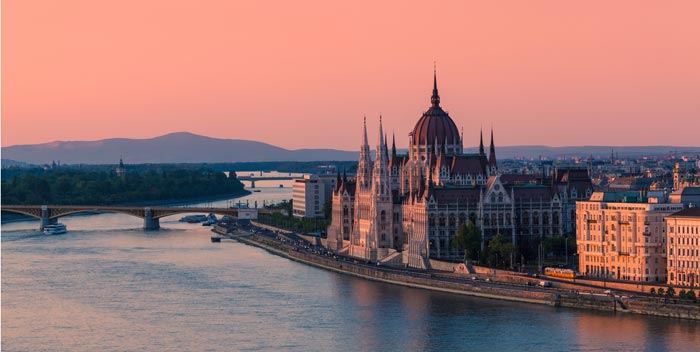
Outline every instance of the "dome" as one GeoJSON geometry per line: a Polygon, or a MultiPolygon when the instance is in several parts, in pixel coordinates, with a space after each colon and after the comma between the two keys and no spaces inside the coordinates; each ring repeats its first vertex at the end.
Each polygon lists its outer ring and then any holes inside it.
{"type": "Polygon", "coordinates": [[[454,122],[446,112],[439,106],[440,100],[437,89],[436,78],[434,76],[434,83],[433,94],[431,98],[432,105],[422,116],[418,121],[412,133],[412,141],[413,145],[430,145],[436,142],[441,145],[447,141],[447,144],[458,144],[460,141],[460,134],[454,122]]]}

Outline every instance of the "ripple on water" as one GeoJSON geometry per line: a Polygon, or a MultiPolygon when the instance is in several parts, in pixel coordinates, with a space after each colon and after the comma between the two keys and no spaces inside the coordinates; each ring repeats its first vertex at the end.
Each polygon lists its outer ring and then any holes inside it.
{"type": "MultiPolygon", "coordinates": [[[[548,307],[463,297],[366,281],[305,266],[238,243],[211,244],[209,229],[173,223],[177,230],[148,233],[138,230],[87,230],[76,223],[67,235],[47,237],[24,230],[2,232],[2,351],[152,351],[175,350],[218,351],[242,350],[265,351],[366,351],[389,350],[426,351],[468,350],[583,351],[621,350],[690,351],[700,344],[700,328],[696,322],[559,309],[548,307]]],[[[117,221],[103,227],[134,226],[125,219],[112,217],[100,221],[117,221]]]]}

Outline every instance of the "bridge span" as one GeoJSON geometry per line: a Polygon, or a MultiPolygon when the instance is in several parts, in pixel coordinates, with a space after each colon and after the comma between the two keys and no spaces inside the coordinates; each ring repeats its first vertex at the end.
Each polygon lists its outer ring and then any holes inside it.
{"type": "Polygon", "coordinates": [[[165,217],[185,213],[210,213],[237,218],[257,218],[258,213],[270,213],[281,212],[278,209],[232,208],[194,207],[175,207],[159,206],[147,207],[125,206],[61,205],[3,205],[0,210],[25,215],[37,218],[41,221],[40,229],[43,230],[46,225],[57,223],[59,217],[79,213],[104,212],[111,212],[122,213],[144,219],[143,229],[148,230],[156,230],[160,228],[159,219],[165,217]]]}
{"type": "Polygon", "coordinates": [[[255,186],[255,182],[258,181],[263,181],[286,180],[292,180],[300,177],[298,176],[261,176],[257,177],[253,176],[237,176],[238,181],[247,181],[251,182],[251,188],[256,188],[255,186]]]}

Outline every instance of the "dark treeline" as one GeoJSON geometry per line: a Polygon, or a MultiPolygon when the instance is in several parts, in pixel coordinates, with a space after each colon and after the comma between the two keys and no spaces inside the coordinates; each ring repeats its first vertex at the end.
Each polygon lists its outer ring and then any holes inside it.
{"type": "Polygon", "coordinates": [[[3,169],[2,192],[2,204],[68,204],[79,205],[83,204],[100,205],[179,200],[228,195],[239,195],[244,192],[242,183],[234,176],[229,178],[222,172],[202,166],[183,167],[161,164],[163,165],[129,165],[122,176],[117,175],[114,165],[106,165],[15,169],[3,169]],[[5,171],[11,171],[9,177],[5,171]]]}

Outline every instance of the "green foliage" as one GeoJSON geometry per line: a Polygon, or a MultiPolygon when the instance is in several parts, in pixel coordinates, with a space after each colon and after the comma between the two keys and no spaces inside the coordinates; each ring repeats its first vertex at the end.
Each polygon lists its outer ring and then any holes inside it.
{"type": "Polygon", "coordinates": [[[657,292],[657,293],[659,296],[663,296],[665,294],[665,290],[663,288],[659,288],[657,292]]]}
{"type": "Polygon", "coordinates": [[[552,256],[555,258],[563,258],[566,254],[568,250],[569,256],[576,252],[576,247],[575,236],[552,236],[544,239],[542,243],[544,252],[546,256],[552,256]]]}
{"type": "Polygon", "coordinates": [[[451,243],[454,248],[464,251],[465,261],[469,259],[473,260],[479,258],[481,245],[481,237],[480,230],[475,226],[471,220],[464,224],[460,225],[456,233],[453,237],[451,243]]]}
{"type": "Polygon", "coordinates": [[[694,301],[698,300],[697,299],[696,293],[692,290],[689,290],[686,294],[686,299],[694,301]]]}
{"type": "Polygon", "coordinates": [[[676,294],[675,289],[673,287],[669,287],[667,291],[666,292],[666,296],[670,297],[674,297],[676,294]]]}
{"type": "Polygon", "coordinates": [[[240,194],[244,187],[235,176],[228,178],[224,173],[205,168],[179,168],[163,166],[157,167],[139,166],[134,168],[122,177],[117,176],[113,168],[97,167],[87,167],[83,168],[69,167],[44,170],[40,169],[31,169],[2,181],[2,204],[34,205],[47,204],[64,204],[79,205],[84,204],[99,205],[120,204],[138,202],[190,199],[217,195],[240,194]]]}
{"type": "MultiPolygon", "coordinates": [[[[296,218],[292,216],[292,212],[289,211],[288,215],[278,213],[268,214],[260,214],[258,218],[259,222],[292,231],[305,233],[316,232],[325,232],[330,223],[330,221],[326,219],[314,218],[296,218]]],[[[291,202],[287,203],[291,205],[291,202]]]]}
{"type": "Polygon", "coordinates": [[[498,234],[489,241],[486,254],[487,262],[490,266],[499,267],[503,268],[508,266],[512,267],[514,264],[512,261],[512,254],[516,253],[516,247],[511,243],[506,241],[504,235],[498,234]]]}
{"type": "Polygon", "coordinates": [[[656,289],[652,287],[650,290],[650,295],[654,296],[655,294],[656,296],[656,289]]]}
{"type": "Polygon", "coordinates": [[[684,290],[686,289],[681,289],[678,294],[678,297],[681,299],[686,299],[687,295],[686,291],[684,290]]]}

